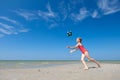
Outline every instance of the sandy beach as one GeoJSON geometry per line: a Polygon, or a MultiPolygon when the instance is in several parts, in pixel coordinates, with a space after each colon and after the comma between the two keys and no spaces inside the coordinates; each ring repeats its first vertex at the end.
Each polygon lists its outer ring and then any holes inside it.
{"type": "Polygon", "coordinates": [[[101,68],[97,68],[97,66],[95,64],[91,63],[87,64],[89,65],[89,70],[83,70],[82,64],[81,63],[79,64],[69,64],[56,66],[50,67],[41,68],[23,69],[0,69],[0,80],[120,80],[120,64],[109,64],[105,63],[101,64],[101,68]]]}

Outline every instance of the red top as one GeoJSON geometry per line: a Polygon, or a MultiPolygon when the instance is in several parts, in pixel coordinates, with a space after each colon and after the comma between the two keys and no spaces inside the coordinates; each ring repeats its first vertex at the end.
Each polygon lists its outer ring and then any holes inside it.
{"type": "Polygon", "coordinates": [[[83,45],[79,45],[78,47],[81,51],[83,54],[87,51],[84,47],[83,45]]]}

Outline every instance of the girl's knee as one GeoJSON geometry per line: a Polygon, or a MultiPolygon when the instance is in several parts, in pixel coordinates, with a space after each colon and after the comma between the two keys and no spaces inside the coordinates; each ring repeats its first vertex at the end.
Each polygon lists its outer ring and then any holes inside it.
{"type": "Polygon", "coordinates": [[[84,61],[84,59],[81,59],[81,61],[84,61]]]}

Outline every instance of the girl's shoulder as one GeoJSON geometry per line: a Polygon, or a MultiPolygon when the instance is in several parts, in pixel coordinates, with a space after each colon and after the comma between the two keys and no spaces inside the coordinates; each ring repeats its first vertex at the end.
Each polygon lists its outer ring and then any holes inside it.
{"type": "Polygon", "coordinates": [[[82,46],[82,43],[77,43],[77,46],[82,46]]]}

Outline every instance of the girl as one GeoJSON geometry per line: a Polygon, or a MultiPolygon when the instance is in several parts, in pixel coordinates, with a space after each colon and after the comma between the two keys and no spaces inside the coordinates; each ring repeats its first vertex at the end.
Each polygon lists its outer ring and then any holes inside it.
{"type": "MultiPolygon", "coordinates": [[[[81,60],[84,66],[84,69],[87,70],[88,68],[88,67],[84,59],[85,57],[89,59],[87,60],[89,60],[97,64],[98,67],[100,67],[100,65],[97,61],[90,57],[88,52],[84,47],[82,44],[82,39],[80,38],[78,38],[76,39],[77,45],[73,47],[69,46],[67,46],[67,48],[76,49],[80,49],[82,53],[81,60]]],[[[76,50],[74,50],[69,51],[72,52],[76,50]]]]}

